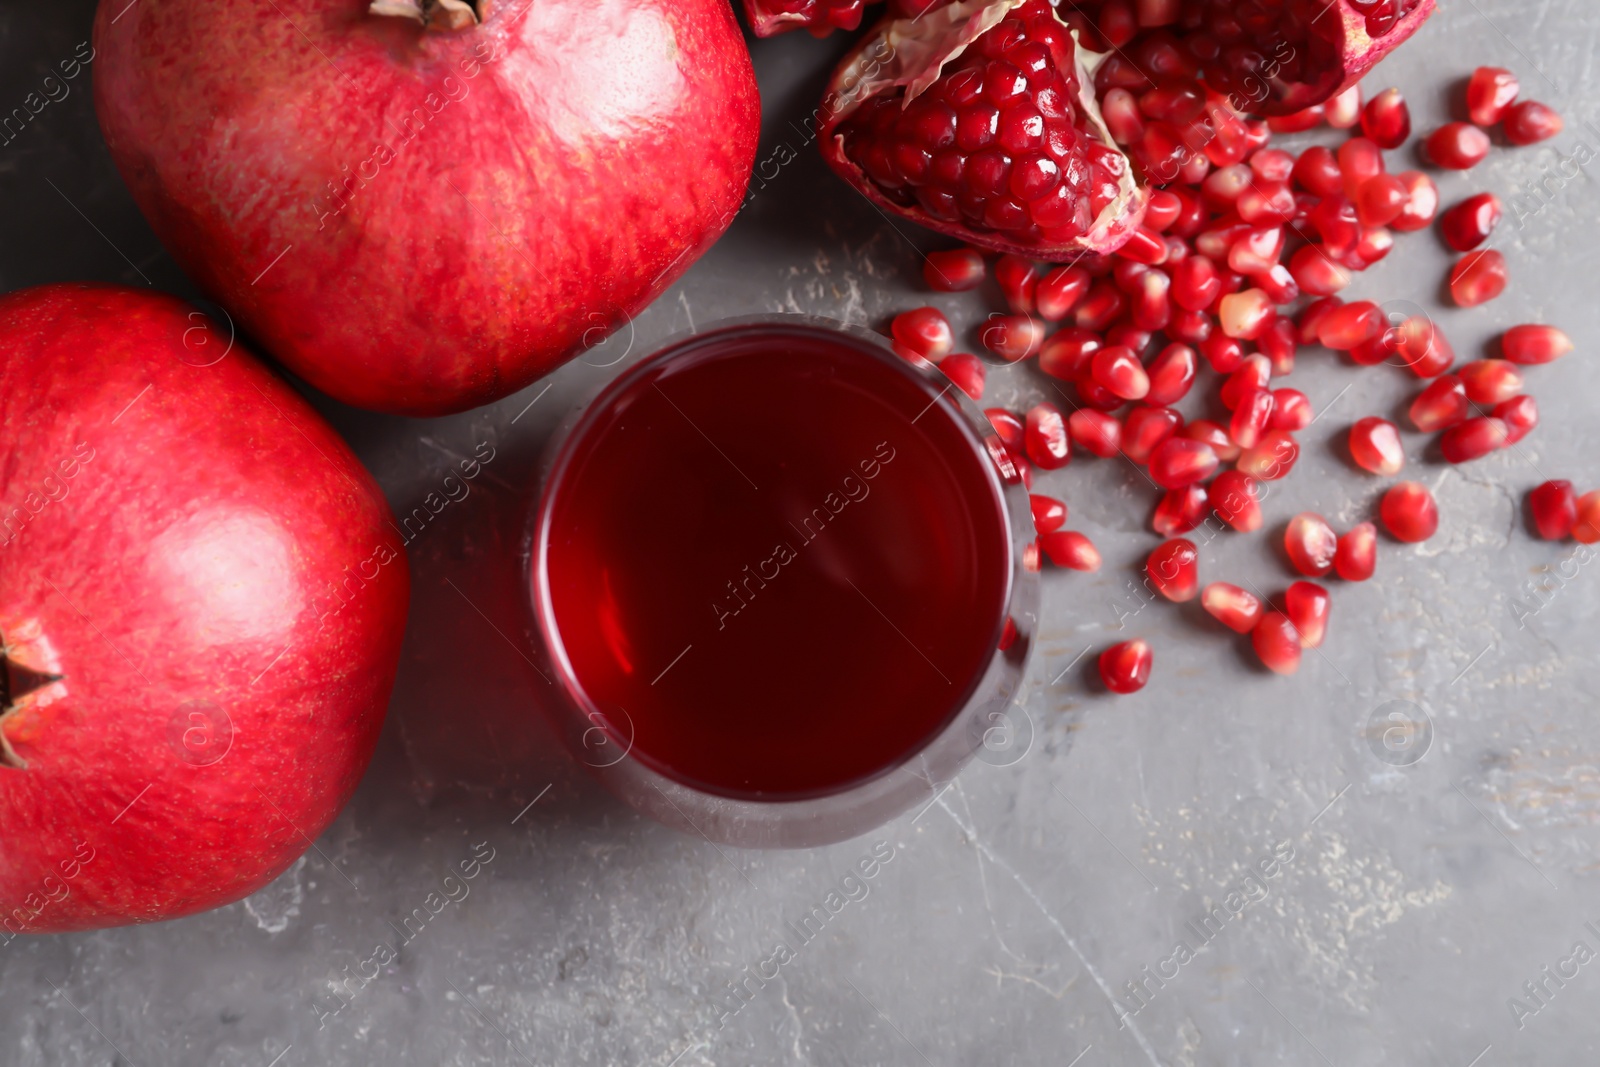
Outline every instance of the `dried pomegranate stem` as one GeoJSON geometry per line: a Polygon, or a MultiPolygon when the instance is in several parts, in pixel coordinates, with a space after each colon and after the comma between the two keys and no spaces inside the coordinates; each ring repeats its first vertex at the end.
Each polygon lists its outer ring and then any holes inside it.
{"type": "Polygon", "coordinates": [[[368,14],[411,18],[432,31],[454,31],[481,24],[488,12],[489,0],[371,0],[368,14]]]}

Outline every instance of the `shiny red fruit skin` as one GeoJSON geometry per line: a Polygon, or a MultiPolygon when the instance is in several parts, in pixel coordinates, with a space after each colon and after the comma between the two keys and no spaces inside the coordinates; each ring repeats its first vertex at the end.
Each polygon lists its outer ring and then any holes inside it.
{"type": "Polygon", "coordinates": [[[1129,694],[1140,690],[1147,684],[1152,666],[1152,652],[1149,645],[1141,639],[1135,639],[1112,646],[1105,650],[1098,659],[1098,669],[1102,681],[1110,691],[1120,694],[1129,694]]]}
{"type": "Polygon", "coordinates": [[[5,906],[5,936],[157,921],[219,907],[259,889],[291,864],[330,823],[360,780],[375,747],[398,664],[410,593],[404,546],[380,490],[335,432],[291,389],[236,344],[223,356],[228,334],[174,298],[115,287],[55,284],[0,298],[0,432],[8,461],[0,478],[0,497],[40,513],[11,527],[0,560],[0,625],[13,666],[60,678],[19,698],[0,730],[24,768],[0,767],[0,900],[5,906]],[[53,896],[74,858],[80,866],[65,896],[53,896]]]}
{"type": "Polygon", "coordinates": [[[406,19],[370,15],[355,0],[303,0],[287,16],[281,5],[243,0],[169,0],[160,4],[101,5],[94,30],[96,112],[114,161],[147,220],[180,266],[274,356],[319,389],[350,405],[409,415],[438,415],[483,405],[518,390],[634,318],[722,234],[741,206],[758,145],[759,99],[746,45],[727,0],[556,0],[491,6],[483,26],[450,33],[427,32],[406,19]]]}
{"type": "Polygon", "coordinates": [[[1437,504],[1427,488],[1415,482],[1401,482],[1390,488],[1383,497],[1380,508],[1380,515],[1386,530],[1399,541],[1410,543],[1426,541],[1437,531],[1439,520],[1437,504]]]}
{"type": "Polygon", "coordinates": [[[1540,537],[1546,540],[1557,541],[1564,540],[1571,535],[1577,519],[1577,496],[1571,482],[1566,480],[1551,480],[1538,485],[1529,495],[1530,513],[1540,537]]]}

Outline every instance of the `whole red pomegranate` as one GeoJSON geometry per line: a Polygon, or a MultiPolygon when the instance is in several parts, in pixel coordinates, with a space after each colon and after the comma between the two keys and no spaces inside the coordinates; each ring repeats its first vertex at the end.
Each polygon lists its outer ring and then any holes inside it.
{"type": "Polygon", "coordinates": [[[925,226],[987,249],[1058,261],[1121,247],[1141,222],[1148,198],[1102,120],[1094,93],[1092,70],[1103,57],[1076,47],[1071,32],[1047,0],[974,0],[932,8],[915,18],[887,18],[863,38],[835,71],[822,109],[821,148],[832,168],[875,203],[925,226]]]}
{"type": "Polygon", "coordinates": [[[748,54],[728,0],[377,0],[306,0],[290,7],[251,0],[105,0],[94,24],[96,112],[116,163],[151,225],[181,266],[224,305],[269,352],[325,393],[358,406],[418,416],[479,406],[521,388],[638,313],[719,237],[741,205],[756,150],[759,104],[748,54]]]}
{"type": "Polygon", "coordinates": [[[168,919],[232,902],[267,883],[304,851],[348,799],[372,754],[395,677],[410,584],[403,548],[380,490],[335,433],[301,398],[198,313],[174,298],[114,287],[57,284],[0,297],[0,587],[0,941],[16,935],[168,919]]]}

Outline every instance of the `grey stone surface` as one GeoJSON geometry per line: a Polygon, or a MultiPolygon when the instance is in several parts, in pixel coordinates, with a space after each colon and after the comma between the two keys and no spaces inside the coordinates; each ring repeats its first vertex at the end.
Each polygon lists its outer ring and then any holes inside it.
{"type": "MultiPolygon", "coordinates": [[[[0,951],[0,1063],[293,1067],[314,1064],[893,1064],[1349,1064],[1457,1067],[1592,1062],[1600,1048],[1600,962],[1532,1000],[1523,988],[1585,943],[1597,951],[1600,793],[1596,568],[1528,535],[1521,496],[1546,476],[1599,485],[1593,266],[1600,235],[1593,170],[1562,175],[1561,158],[1600,144],[1593,59],[1600,13],[1588,0],[1469,0],[1449,6],[1371,82],[1402,86],[1422,132],[1447,119],[1461,77],[1481,62],[1515,67],[1527,92],[1566,112],[1568,131],[1549,146],[1496,153],[1472,174],[1441,177],[1446,203],[1488,187],[1517,204],[1495,239],[1513,265],[1509,294],[1483,309],[1448,309],[1438,294],[1449,256],[1431,233],[1411,236],[1352,288],[1355,295],[1412,300],[1439,318],[1465,359],[1512,322],[1554,320],[1579,341],[1576,355],[1528,374],[1546,421],[1522,446],[1457,470],[1424,455],[1408,471],[1437,490],[1445,523],[1425,546],[1382,545],[1377,579],[1336,589],[1330,638],[1293,679],[1271,678],[1194,606],[1142,605],[1129,586],[1154,539],[1144,524],[1155,493],[1128,464],[1082,459],[1042,479],[1106,553],[1099,575],[1047,574],[1046,624],[1023,703],[1032,745],[1008,767],[976,762],[926,810],[837,847],[789,854],[722,850],[643,821],[599,790],[552,743],[536,712],[541,685],[461,594],[516,633],[518,587],[513,559],[528,472],[549,431],[578,396],[673,332],[727,315],[789,308],[880,326],[891,312],[922,302],[918,250],[935,242],[883,217],[829,176],[799,130],[842,43],[799,37],[755,44],[767,117],[756,196],[726,238],[621,336],[528,391],[462,417],[418,422],[359,413],[316,399],[378,476],[397,511],[410,508],[480,440],[499,450],[486,476],[412,545],[413,612],[399,687],[376,761],[349,809],[289,873],[244,902],[182,922],[16,941],[0,951]],[[731,987],[880,840],[895,850],[866,898],[845,907],[735,1014],[731,987]],[[494,852],[482,875],[336,1014],[331,992],[482,841],[494,852]],[[1141,695],[1113,700],[1085,684],[1086,652],[1138,633],[1156,645],[1155,678],[1141,695]],[[1432,744],[1381,757],[1368,719],[1392,700],[1426,711],[1432,744]],[[1166,962],[1187,925],[1243,887],[1251,891],[1190,962],[1166,962]],[[1178,966],[1141,1011],[1118,1024],[1124,983],[1178,966]],[[1247,880],[1276,846],[1282,860],[1261,881],[1247,880]],[[1543,207],[1525,188],[1549,177],[1543,207]],[[1539,1010],[1514,1020],[1510,997],[1539,1010]]],[[[0,287],[94,278],[193,293],[142,221],[108,160],[83,83],[0,152],[0,287]]],[[[1275,591],[1290,580],[1273,542],[1291,514],[1315,508],[1342,529],[1370,515],[1382,483],[1349,467],[1339,441],[1355,417],[1397,412],[1416,385],[1393,367],[1356,370],[1324,351],[1304,351],[1294,380],[1324,413],[1304,435],[1300,469],[1271,497],[1267,530],[1203,545],[1203,575],[1275,591]]],[[[0,16],[0,107],[10,108],[89,32],[91,3],[7,4],[0,16]]],[[[1018,369],[993,375],[989,401],[1019,407],[1051,393],[1039,375],[1018,369]]],[[[970,330],[993,295],[931,298],[970,330]]]]}

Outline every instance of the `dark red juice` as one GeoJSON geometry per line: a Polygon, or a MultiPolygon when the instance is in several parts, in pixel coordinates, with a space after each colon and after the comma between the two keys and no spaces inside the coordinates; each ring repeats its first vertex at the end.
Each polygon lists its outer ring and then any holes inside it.
{"type": "Polygon", "coordinates": [[[640,368],[603,397],[579,425],[552,477],[545,559],[556,655],[566,657],[571,683],[636,759],[687,785],[728,796],[784,800],[833,792],[893,767],[921,748],[965,703],[995,650],[1009,593],[1011,550],[999,486],[977,440],[933,387],[868,342],[814,327],[764,327],[727,330],[640,368]]]}

